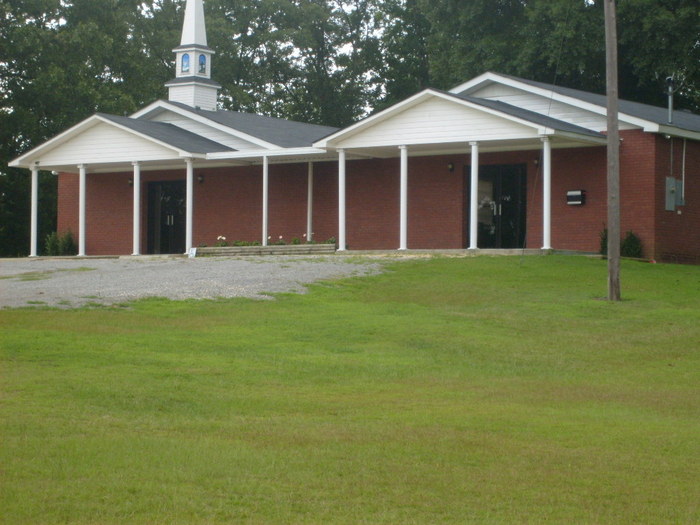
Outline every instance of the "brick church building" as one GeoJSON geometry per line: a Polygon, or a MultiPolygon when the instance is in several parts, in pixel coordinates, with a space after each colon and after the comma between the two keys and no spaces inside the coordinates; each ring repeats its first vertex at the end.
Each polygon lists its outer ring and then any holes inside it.
{"type": "MultiPolygon", "coordinates": [[[[340,129],[217,109],[218,84],[211,79],[214,51],[207,46],[202,0],[187,0],[181,44],[175,48],[176,78],[168,82],[169,100],[159,100],[128,117],[98,113],[9,163],[31,170],[33,183],[31,255],[37,255],[37,193],[39,169],[58,172],[58,232],[71,231],[78,239],[79,255],[186,253],[200,245],[213,245],[221,235],[231,240],[270,242],[295,238],[322,241],[334,237],[338,250],[472,249],[508,249],[519,248],[597,252],[606,219],[606,96],[488,72],[447,91],[428,89],[344,129],[340,129]]],[[[700,115],[620,100],[620,146],[621,228],[641,237],[645,257],[661,260],[700,263],[700,115]]]]}

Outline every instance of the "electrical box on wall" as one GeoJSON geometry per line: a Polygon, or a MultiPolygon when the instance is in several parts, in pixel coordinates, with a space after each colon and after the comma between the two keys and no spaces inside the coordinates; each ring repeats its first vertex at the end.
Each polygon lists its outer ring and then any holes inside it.
{"type": "Polygon", "coordinates": [[[683,184],[682,180],[676,179],[673,177],[666,177],[665,194],[665,211],[675,211],[677,206],[681,206],[684,205],[683,198],[683,184]]]}
{"type": "Polygon", "coordinates": [[[586,190],[571,190],[567,192],[567,204],[575,206],[577,205],[581,205],[585,204],[586,198],[586,190]]]}

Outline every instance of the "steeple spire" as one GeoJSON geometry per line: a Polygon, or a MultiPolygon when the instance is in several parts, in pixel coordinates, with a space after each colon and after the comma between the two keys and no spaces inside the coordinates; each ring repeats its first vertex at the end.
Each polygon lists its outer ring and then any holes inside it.
{"type": "Polygon", "coordinates": [[[203,4],[203,0],[187,0],[181,40],[180,45],[183,46],[194,45],[207,46],[207,40],[203,4]]]}
{"type": "Polygon", "coordinates": [[[190,106],[208,110],[216,110],[216,105],[218,90],[222,87],[211,79],[211,58],[215,51],[207,46],[207,39],[204,14],[203,0],[186,0],[185,13],[181,40],[181,44],[173,50],[176,55],[176,78],[164,84],[169,88],[169,100],[186,104],[190,106]]]}

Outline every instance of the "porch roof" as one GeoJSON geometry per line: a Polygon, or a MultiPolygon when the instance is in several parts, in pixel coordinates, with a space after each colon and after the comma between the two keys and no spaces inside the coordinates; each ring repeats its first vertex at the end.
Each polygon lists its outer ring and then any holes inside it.
{"type": "Polygon", "coordinates": [[[45,170],[61,170],[74,171],[79,164],[99,165],[106,170],[119,166],[130,166],[133,161],[141,161],[160,164],[177,162],[186,157],[205,158],[206,154],[216,151],[234,152],[231,148],[181,128],[168,123],[140,120],[108,114],[97,113],[69,129],[10,162],[8,166],[28,168],[37,166],[45,170]]]}
{"type": "Polygon", "coordinates": [[[478,142],[482,151],[507,151],[539,148],[543,137],[549,137],[553,147],[585,147],[605,144],[605,134],[501,102],[446,92],[434,89],[427,89],[387,109],[322,139],[315,143],[314,147],[332,150],[342,149],[359,154],[381,157],[397,156],[397,146],[410,146],[410,155],[427,155],[466,152],[468,142],[478,142]]]}

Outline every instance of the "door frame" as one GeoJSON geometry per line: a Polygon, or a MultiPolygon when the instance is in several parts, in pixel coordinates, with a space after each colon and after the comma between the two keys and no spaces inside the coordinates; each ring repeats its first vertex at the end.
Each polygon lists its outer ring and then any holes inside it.
{"type": "MultiPolygon", "coordinates": [[[[482,228],[478,228],[477,244],[478,248],[505,249],[517,249],[524,248],[527,241],[527,163],[514,163],[512,164],[485,164],[479,166],[479,183],[488,177],[493,179],[494,185],[490,200],[494,215],[496,219],[494,226],[496,228],[493,246],[484,246],[484,241],[482,228]],[[504,194],[503,180],[507,178],[511,179],[506,182],[515,183],[515,196],[511,190],[508,194],[504,194]],[[503,205],[507,206],[506,212],[510,215],[512,227],[507,227],[504,221],[503,205]],[[512,181],[513,177],[517,177],[520,181],[512,181]],[[511,237],[510,242],[507,237],[511,237]]],[[[464,169],[464,232],[463,239],[465,248],[469,245],[468,233],[470,229],[470,219],[471,165],[466,165],[464,169]]]]}

